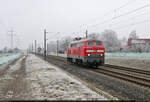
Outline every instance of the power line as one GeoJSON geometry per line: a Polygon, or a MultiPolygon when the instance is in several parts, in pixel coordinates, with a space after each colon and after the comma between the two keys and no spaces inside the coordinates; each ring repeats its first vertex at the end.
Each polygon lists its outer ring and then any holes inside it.
{"type": "Polygon", "coordinates": [[[133,10],[122,14],[118,16],[112,18],[104,21],[100,23],[93,25],[90,27],[94,27],[100,25],[101,25],[114,20],[123,16],[126,16],[130,14],[138,11],[145,8],[150,6],[150,4],[146,4],[148,5],[145,5],[141,7],[137,8],[133,10]]]}
{"type": "MultiPolygon", "coordinates": [[[[150,10],[149,12],[147,12],[137,15],[125,20],[125,21],[129,21],[129,19],[136,18],[140,17],[144,15],[149,15],[150,14],[150,10]]],[[[119,23],[121,22],[116,23],[115,25],[119,23]]]]}
{"type": "MultiPolygon", "coordinates": [[[[150,11],[146,12],[145,12],[141,14],[137,15],[136,15],[125,20],[123,20],[124,22],[128,21],[133,18],[137,18],[142,16],[145,15],[149,15],[150,13],[150,11]]],[[[113,25],[117,25],[122,22],[120,22],[120,21],[116,23],[113,23],[113,25]]],[[[102,25],[105,26],[107,25],[102,25]]]]}
{"type": "Polygon", "coordinates": [[[129,0],[128,2],[115,9],[111,10],[103,15],[94,19],[95,20],[90,20],[92,21],[96,21],[98,19],[106,16],[119,10],[129,5],[135,1],[137,0],[129,0]]]}
{"type": "Polygon", "coordinates": [[[146,19],[146,20],[141,21],[133,23],[134,24],[128,24],[122,27],[118,27],[117,29],[121,29],[124,28],[135,25],[139,24],[146,23],[150,22],[150,19],[146,19]]]}
{"type": "MultiPolygon", "coordinates": [[[[129,0],[129,1],[115,9],[109,11],[103,15],[100,16],[94,19],[89,21],[90,22],[96,21],[97,19],[102,18],[112,13],[114,13],[114,11],[116,11],[117,9],[117,11],[129,5],[135,1],[138,1],[136,0],[129,0]]],[[[78,26],[81,27],[81,25],[78,26]]],[[[86,25],[88,25],[87,23],[86,25]]]]}
{"type": "Polygon", "coordinates": [[[121,9],[127,6],[137,0],[131,0],[129,1],[125,4],[121,6],[116,9],[117,10],[121,9]]]}
{"type": "MultiPolygon", "coordinates": [[[[122,17],[122,16],[125,16],[150,6],[150,4],[148,4],[141,7],[140,7],[136,9],[134,9],[134,10],[127,12],[116,17],[116,18],[111,18],[111,19],[109,19],[108,21],[104,21],[103,24],[109,21],[113,21],[115,19],[122,17]]],[[[144,20],[144,21],[136,22],[134,24],[129,24],[127,26],[135,25],[135,24],[141,24],[141,23],[149,22],[149,20],[144,20]]],[[[138,15],[136,15],[136,17],[142,16],[142,15],[149,14],[149,12],[146,12],[138,15]]],[[[97,26],[97,25],[94,25],[94,26],[97,26]]],[[[124,27],[121,27],[121,28],[124,28],[124,27]]],[[[120,27],[117,27],[120,28],[120,27]]],[[[135,16],[134,16],[135,17],[135,16]]],[[[131,18],[130,19],[131,19],[131,18]]],[[[126,26],[125,26],[126,27],[126,26]]]]}

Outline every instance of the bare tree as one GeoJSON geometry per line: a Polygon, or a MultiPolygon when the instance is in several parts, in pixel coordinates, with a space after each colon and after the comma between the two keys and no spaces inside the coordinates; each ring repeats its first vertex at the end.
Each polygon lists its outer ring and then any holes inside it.
{"type": "Polygon", "coordinates": [[[69,45],[69,44],[72,40],[71,37],[68,36],[59,41],[59,51],[63,52],[67,51],[67,49],[69,45]]]}
{"type": "Polygon", "coordinates": [[[131,31],[131,33],[129,34],[129,38],[135,39],[139,38],[137,35],[136,30],[135,30],[131,31]]]}
{"type": "Polygon", "coordinates": [[[48,48],[48,52],[56,52],[56,41],[51,41],[49,42],[47,48],[48,46],[47,50],[48,48]]]}
{"type": "Polygon", "coordinates": [[[95,32],[90,34],[89,33],[88,37],[91,38],[99,39],[100,35],[100,33],[95,32]]]}
{"type": "Polygon", "coordinates": [[[115,49],[116,48],[118,48],[116,47],[120,45],[120,41],[118,40],[117,33],[115,31],[111,30],[104,30],[106,31],[102,32],[101,36],[101,40],[104,42],[104,45],[106,49],[106,51],[111,51],[115,49]]]}
{"type": "Polygon", "coordinates": [[[142,50],[141,46],[135,44],[131,44],[132,39],[138,39],[139,37],[137,35],[136,30],[135,30],[131,31],[131,33],[129,34],[128,43],[130,43],[131,45],[131,47],[127,49],[130,51],[133,52],[142,52],[141,48],[142,50]]]}
{"type": "Polygon", "coordinates": [[[119,38],[120,44],[120,52],[127,52],[128,51],[127,44],[127,39],[128,38],[124,37],[120,39],[119,38]]]}

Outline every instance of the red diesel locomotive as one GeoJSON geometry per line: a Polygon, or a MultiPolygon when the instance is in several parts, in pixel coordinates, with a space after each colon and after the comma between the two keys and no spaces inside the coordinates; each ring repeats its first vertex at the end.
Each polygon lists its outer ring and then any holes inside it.
{"type": "Polygon", "coordinates": [[[105,60],[105,52],[104,43],[102,41],[94,39],[82,39],[80,40],[71,42],[67,50],[67,61],[78,64],[84,64],[97,67],[100,65],[104,64],[105,60]]]}

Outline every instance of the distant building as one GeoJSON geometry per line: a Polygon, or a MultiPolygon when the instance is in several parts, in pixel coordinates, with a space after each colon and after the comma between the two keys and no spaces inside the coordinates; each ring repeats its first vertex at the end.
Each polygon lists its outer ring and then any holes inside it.
{"type": "Polygon", "coordinates": [[[129,49],[133,50],[131,51],[142,52],[149,52],[150,50],[150,39],[137,39],[129,38],[127,44],[129,49]]]}

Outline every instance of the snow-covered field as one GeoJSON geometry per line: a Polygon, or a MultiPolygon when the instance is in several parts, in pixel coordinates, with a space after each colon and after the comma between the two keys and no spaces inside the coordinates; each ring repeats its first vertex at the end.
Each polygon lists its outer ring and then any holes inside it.
{"type": "MultiPolygon", "coordinates": [[[[21,67],[21,62],[23,58],[23,56],[21,59],[17,60],[18,61],[14,64],[16,65],[11,65],[9,69],[7,70],[6,71],[4,75],[0,75],[0,100],[8,100],[19,99],[23,99],[22,97],[23,95],[21,94],[25,93],[21,90],[19,89],[21,88],[23,89],[24,87],[20,81],[17,77],[20,77],[19,74],[23,74],[19,71],[21,67]]],[[[24,81],[24,79],[21,79],[21,81],[24,81]]],[[[27,92],[26,94],[28,94],[27,92]]]]}
{"type": "Polygon", "coordinates": [[[19,57],[20,55],[20,53],[16,53],[18,54],[10,54],[6,55],[8,54],[4,55],[1,55],[0,58],[0,65],[6,63],[19,57]]]}
{"type": "Polygon", "coordinates": [[[135,68],[139,69],[148,70],[150,71],[150,58],[133,58],[119,57],[106,57],[105,59],[105,63],[108,64],[116,65],[121,66],[135,68]]]}
{"type": "Polygon", "coordinates": [[[26,62],[26,68],[27,78],[30,80],[31,86],[32,97],[34,97],[34,99],[39,99],[58,100],[85,100],[90,99],[95,100],[102,100],[106,99],[88,88],[80,82],[72,77],[68,75],[63,71],[57,67],[48,63],[33,55],[29,55],[26,62]]]}
{"type": "Polygon", "coordinates": [[[108,57],[120,57],[133,58],[150,58],[150,53],[105,53],[105,56],[108,57]]]}

